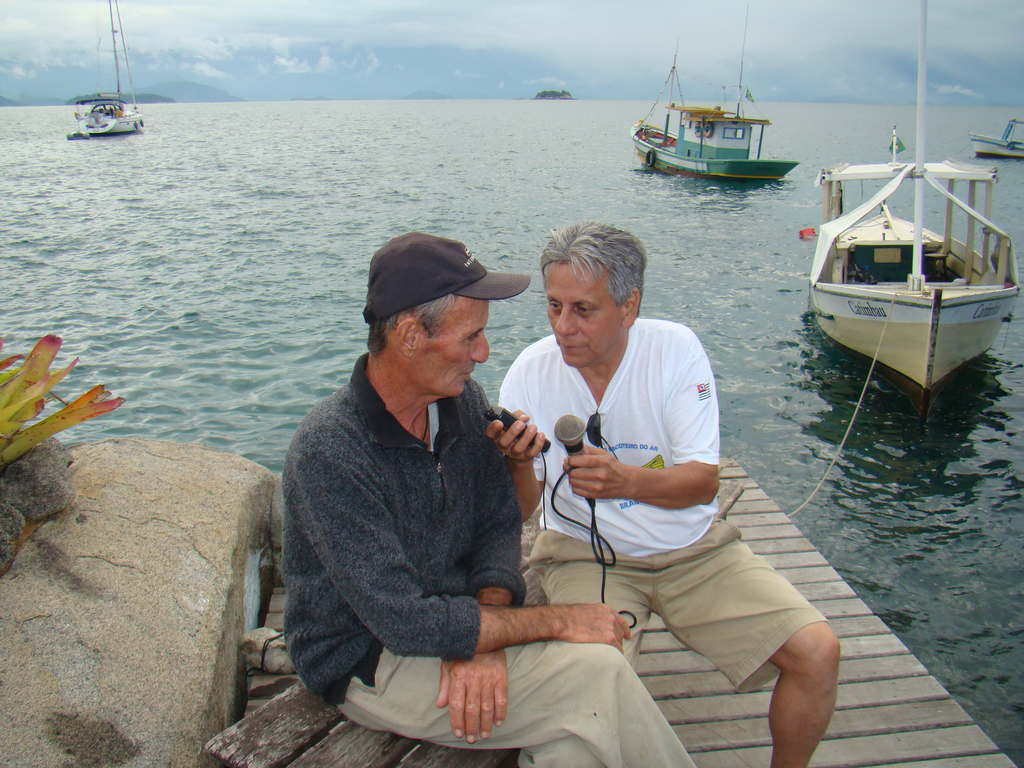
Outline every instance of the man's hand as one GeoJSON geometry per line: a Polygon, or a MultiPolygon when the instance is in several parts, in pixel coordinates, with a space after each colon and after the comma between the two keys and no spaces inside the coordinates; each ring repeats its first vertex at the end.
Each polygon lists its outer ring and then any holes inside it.
{"type": "Polygon", "coordinates": [[[609,452],[585,444],[583,451],[566,457],[564,467],[571,470],[568,477],[574,493],[592,499],[629,499],[671,509],[679,509],[699,504],[710,504],[714,499],[719,489],[719,470],[717,465],[693,461],[657,468],[639,467],[622,463],[609,452]]]}
{"type": "Polygon", "coordinates": [[[570,455],[566,459],[566,467],[572,470],[568,476],[573,492],[579,495],[594,499],[601,498],[634,498],[630,491],[629,483],[630,477],[628,473],[633,468],[621,463],[609,452],[586,444],[582,452],[570,455]]]}
{"type": "Polygon", "coordinates": [[[485,435],[492,440],[502,455],[515,462],[531,462],[541,452],[545,439],[544,435],[538,432],[537,427],[529,423],[529,416],[522,411],[512,413],[518,420],[506,429],[500,420],[490,421],[485,431],[485,435]]]}
{"type": "Polygon", "coordinates": [[[490,736],[494,727],[502,724],[507,716],[508,695],[507,690],[507,666],[504,650],[485,653],[477,653],[471,661],[445,661],[441,664],[439,688],[436,704],[439,708],[448,706],[452,731],[456,738],[463,738],[470,744],[490,736]]]}
{"type": "Polygon", "coordinates": [[[582,643],[600,643],[610,645],[622,651],[622,640],[631,638],[632,634],[627,621],[612,608],[605,604],[595,603],[593,604],[572,604],[555,606],[565,611],[564,615],[565,625],[559,635],[559,639],[569,642],[582,643]]]}

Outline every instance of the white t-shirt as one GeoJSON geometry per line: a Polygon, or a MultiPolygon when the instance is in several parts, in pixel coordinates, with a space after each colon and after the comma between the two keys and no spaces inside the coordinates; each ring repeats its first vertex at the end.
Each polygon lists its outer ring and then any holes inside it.
{"type": "MultiPolygon", "coordinates": [[[[511,411],[523,410],[553,443],[548,452],[537,459],[537,478],[544,477],[541,459],[546,462],[546,486],[544,490],[545,527],[589,542],[590,511],[585,499],[573,494],[567,477],[562,480],[552,501],[552,489],[560,477],[566,450],[554,437],[554,424],[562,415],[575,414],[586,423],[593,413],[600,411],[603,449],[612,451],[619,461],[633,466],[660,467],[694,461],[715,465],[719,464],[719,417],[715,383],[708,358],[697,336],[686,326],[662,320],[638,319],[629,330],[626,352],[598,407],[579,370],[565,364],[553,336],[545,337],[523,350],[509,369],[500,390],[500,404],[511,411]],[[557,511],[582,523],[587,529],[565,522],[552,510],[552,502],[557,511]]],[[[673,510],[627,499],[601,499],[596,506],[599,532],[619,554],[640,557],[680,549],[699,539],[711,525],[718,502],[673,510]]]]}

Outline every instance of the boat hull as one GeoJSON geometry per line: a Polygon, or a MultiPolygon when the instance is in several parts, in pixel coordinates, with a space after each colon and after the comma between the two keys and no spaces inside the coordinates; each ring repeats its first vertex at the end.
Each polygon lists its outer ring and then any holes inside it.
{"type": "Polygon", "coordinates": [[[145,128],[141,115],[135,114],[108,120],[100,121],[82,120],[79,124],[79,133],[84,133],[91,137],[122,135],[141,132],[145,128]]]}
{"type": "Polygon", "coordinates": [[[795,161],[768,159],[718,158],[685,157],[677,155],[669,148],[656,146],[634,138],[634,145],[638,156],[642,159],[645,166],[651,170],[664,173],[703,177],[710,177],[743,180],[776,180],[781,178],[799,163],[795,161]]]}
{"type": "Polygon", "coordinates": [[[976,156],[983,157],[995,157],[1024,158],[1024,145],[1020,142],[1009,142],[996,138],[971,134],[971,144],[976,156]]]}
{"type": "Polygon", "coordinates": [[[959,368],[988,350],[995,341],[1003,323],[1008,320],[1019,291],[1017,287],[931,287],[923,291],[909,291],[905,287],[863,286],[835,283],[817,283],[811,286],[811,304],[821,331],[840,346],[871,359],[876,356],[884,375],[909,394],[922,415],[926,412],[932,396],[959,368]],[[884,342],[879,349],[879,340],[884,332],[884,342]]]}

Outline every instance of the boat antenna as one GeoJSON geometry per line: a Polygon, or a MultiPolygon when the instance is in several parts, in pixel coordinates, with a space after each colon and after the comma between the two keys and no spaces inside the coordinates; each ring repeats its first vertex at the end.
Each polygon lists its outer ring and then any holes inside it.
{"type": "MultiPolygon", "coordinates": [[[[680,104],[684,104],[685,100],[681,90],[681,86],[676,65],[679,47],[679,40],[677,37],[677,42],[673,60],[673,65],[670,71],[670,78],[674,84],[678,95],[680,104]]],[[[672,96],[670,84],[669,91],[669,99],[671,102],[672,96]]]]}
{"type": "Polygon", "coordinates": [[[923,230],[925,170],[925,122],[924,117],[925,109],[927,74],[926,51],[927,0],[920,0],[920,13],[918,35],[918,45],[916,109],[916,138],[914,180],[914,221],[913,266],[912,273],[908,278],[910,290],[921,290],[923,283],[923,230]]]}
{"type": "Polygon", "coordinates": [[[676,50],[673,59],[673,64],[662,87],[647,114],[641,122],[646,122],[651,116],[664,95],[667,93],[667,103],[672,103],[673,83],[677,92],[678,92],[680,104],[684,103],[681,87],[677,73],[677,61],[679,45],[679,40],[677,39],[676,50]]]}
{"type": "Polygon", "coordinates": [[[746,7],[744,29],[741,51],[738,90],[736,113],[737,117],[742,117],[741,112],[741,105],[743,97],[743,74],[745,51],[745,47],[747,36],[747,32],[749,17],[749,2],[746,7]]]}

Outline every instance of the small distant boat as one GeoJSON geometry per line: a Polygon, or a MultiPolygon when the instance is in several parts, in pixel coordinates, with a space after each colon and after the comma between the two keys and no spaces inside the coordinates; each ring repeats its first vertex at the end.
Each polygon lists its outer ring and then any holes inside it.
{"type": "Polygon", "coordinates": [[[653,171],[707,177],[717,177],[741,180],[778,180],[797,165],[797,161],[760,158],[765,126],[770,125],[770,120],[746,118],[718,107],[700,107],[669,103],[666,108],[668,112],[664,129],[641,120],[632,127],[632,139],[637,152],[646,167],[653,171]],[[754,130],[760,127],[755,155],[751,158],[751,142],[754,130]],[[678,127],[674,132],[669,125],[672,111],[679,112],[678,127]]]}
{"type": "Polygon", "coordinates": [[[67,138],[87,138],[139,132],[144,126],[142,114],[136,105],[131,105],[118,94],[99,94],[77,98],[75,102],[76,108],[75,116],[78,123],[78,130],[67,138]]]}
{"type": "Polygon", "coordinates": [[[961,367],[991,347],[1003,323],[1009,320],[1020,287],[1010,235],[991,221],[992,193],[997,170],[948,161],[926,164],[917,172],[913,163],[845,165],[821,171],[817,182],[822,188],[823,217],[809,279],[811,307],[821,330],[838,344],[868,358],[876,358],[882,373],[908,394],[923,418],[940,387],[961,367]],[[888,202],[904,182],[930,185],[945,199],[945,222],[935,232],[892,214],[888,202]],[[869,181],[885,182],[880,190],[849,212],[842,211],[846,184],[858,189],[869,181]],[[985,209],[982,213],[953,194],[955,183],[968,183],[968,201],[983,200],[985,209]],[[963,222],[954,222],[956,211],[966,214],[963,222]]]}
{"type": "Polygon", "coordinates": [[[969,133],[971,144],[976,156],[987,157],[999,157],[1024,158],[1024,120],[1010,119],[1001,137],[994,137],[972,133],[969,133]],[[1023,129],[1017,135],[1022,138],[1015,138],[1015,130],[1019,127],[1023,129]]]}
{"type": "Polygon", "coordinates": [[[135,133],[143,130],[144,124],[142,113],[135,99],[124,36],[121,31],[120,12],[117,0],[108,0],[108,7],[113,45],[113,56],[116,80],[116,92],[90,94],[76,99],[74,116],[77,124],[77,130],[66,137],[70,140],[135,133]],[[132,94],[130,101],[121,90],[121,69],[122,61],[132,94]]]}
{"type": "MultiPolygon", "coordinates": [[[[771,124],[769,120],[742,116],[741,106],[744,99],[753,100],[749,90],[743,88],[743,66],[741,57],[737,104],[735,111],[726,111],[720,106],[711,107],[689,106],[684,104],[676,63],[677,53],[662,91],[668,90],[664,126],[648,123],[660,100],[660,94],[646,117],[632,125],[631,136],[636,151],[646,168],[658,172],[739,180],[778,180],[798,165],[797,161],[761,158],[765,127],[771,124]],[[757,130],[756,152],[752,158],[752,141],[757,130]],[[672,127],[672,115],[678,113],[676,127],[672,127]],[[678,94],[678,103],[673,100],[673,94],[678,94]]],[[[743,48],[746,41],[746,25],[745,21],[743,48]]]]}

